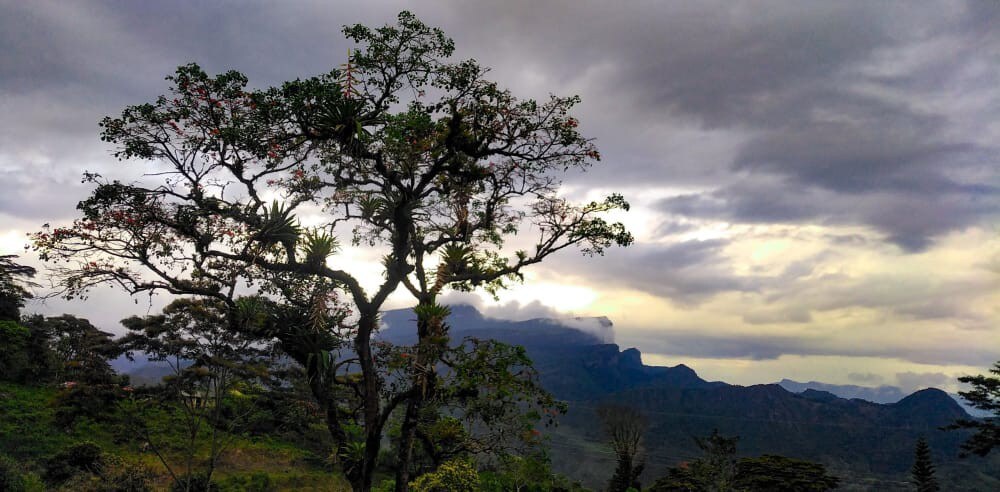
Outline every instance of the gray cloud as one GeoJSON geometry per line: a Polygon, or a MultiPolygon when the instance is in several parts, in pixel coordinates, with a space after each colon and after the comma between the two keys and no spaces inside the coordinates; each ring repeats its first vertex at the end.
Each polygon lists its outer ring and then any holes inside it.
{"type": "Polygon", "coordinates": [[[32,220],[36,222],[35,227],[40,226],[43,222],[66,216],[74,212],[78,197],[84,192],[70,193],[65,191],[80,188],[79,183],[68,183],[60,177],[43,174],[33,176],[20,173],[10,173],[0,172],[0,213],[16,218],[32,220]]]}
{"type": "Polygon", "coordinates": [[[763,280],[759,278],[738,276],[733,274],[723,250],[729,241],[720,239],[702,241],[694,240],[663,244],[637,244],[625,249],[608,251],[606,255],[597,260],[585,262],[582,267],[579,257],[566,254],[553,258],[549,263],[549,267],[557,271],[573,273],[585,268],[581,273],[592,282],[629,287],[665,297],[682,304],[695,304],[722,292],[733,291],[757,291],[763,286],[763,280]]]}
{"type": "Polygon", "coordinates": [[[954,378],[942,373],[926,373],[904,372],[895,374],[898,386],[907,393],[930,387],[940,387],[949,383],[953,382],[954,378]]]}
{"type": "Polygon", "coordinates": [[[797,306],[781,309],[774,310],[758,310],[745,313],[742,317],[744,322],[752,325],[757,324],[788,323],[808,323],[813,320],[812,316],[808,308],[797,306]]]}
{"type": "MultiPolygon", "coordinates": [[[[995,136],[981,136],[1000,104],[994,83],[1000,63],[1000,41],[989,23],[997,15],[977,2],[946,2],[919,5],[890,2],[828,2],[820,5],[762,1],[748,4],[706,2],[678,4],[658,9],[649,5],[628,9],[592,2],[548,2],[542,6],[513,1],[498,5],[455,2],[457,16],[491,19],[473,43],[505,47],[491,54],[491,60],[515,74],[542,66],[546,80],[581,87],[591,117],[609,164],[578,180],[592,183],[699,184],[716,189],[700,196],[698,211],[739,221],[867,224],[885,233],[885,238],[910,252],[925,249],[939,235],[996,217],[999,210],[995,136]],[[746,185],[747,179],[772,183],[767,189],[746,185]],[[692,135],[688,140],[670,138],[673,133],[692,135]],[[984,105],[969,105],[969,97],[978,97],[984,105]],[[720,153],[698,147],[732,148],[720,153]],[[708,133],[692,134],[691,127],[702,127],[708,133]]],[[[685,214],[683,203],[675,203],[674,213],[685,214]]]]}
{"type": "Polygon", "coordinates": [[[882,232],[886,239],[909,251],[919,251],[928,247],[934,236],[976,223],[995,215],[1000,211],[1000,193],[992,192],[993,188],[986,186],[962,190],[952,184],[952,190],[934,192],[916,187],[911,190],[875,191],[864,193],[838,193],[830,190],[773,179],[753,179],[749,178],[714,191],[676,196],[662,200],[657,207],[670,215],[753,224],[781,223],[785,224],[804,223],[835,225],[867,224],[882,232]]]}
{"type": "MultiPolygon", "coordinates": [[[[767,335],[752,333],[739,333],[722,335],[703,329],[696,330],[680,329],[657,332],[645,331],[621,331],[619,337],[623,344],[642,347],[644,352],[664,355],[727,359],[732,358],[755,360],[773,360],[785,355],[806,356],[880,357],[901,359],[924,364],[965,364],[983,366],[992,364],[996,358],[996,352],[990,348],[971,348],[959,341],[947,344],[916,345],[912,346],[874,344],[837,338],[829,334],[806,336],[767,335]]],[[[926,374],[902,373],[896,375],[899,385],[904,388],[913,388],[923,384],[932,386],[942,384],[926,374]]]]}
{"type": "Polygon", "coordinates": [[[878,374],[870,373],[857,373],[853,372],[848,374],[848,379],[853,382],[865,384],[878,384],[883,382],[884,378],[878,374]]]}
{"type": "MultiPolygon", "coordinates": [[[[990,72],[975,73],[975,66],[1000,67],[1000,41],[989,23],[997,14],[976,1],[915,5],[899,2],[832,2],[804,5],[781,1],[639,4],[627,9],[605,2],[560,0],[552,2],[456,2],[412,8],[430,23],[441,26],[458,41],[460,56],[473,56],[496,68],[494,76],[523,94],[543,97],[549,91],[582,93],[584,126],[602,145],[608,163],[573,181],[623,186],[696,184],[717,189],[670,207],[676,214],[723,217],[754,222],[783,221],[868,224],[886,233],[886,238],[909,250],[922,250],[938,235],[995,216],[999,210],[993,139],[978,134],[1000,106],[990,72]],[[747,176],[772,183],[768,188],[745,184],[747,176]],[[977,96],[984,104],[962,103],[977,96]]],[[[257,87],[322,72],[342,62],[348,45],[339,32],[339,25],[356,22],[376,24],[390,21],[405,2],[345,2],[332,9],[326,2],[177,4],[117,1],[77,3],[5,1],[0,27],[0,43],[6,51],[0,66],[0,90],[6,115],[0,118],[4,153],[39,149],[57,160],[99,162],[106,151],[96,139],[96,120],[128,104],[148,100],[166,89],[162,78],[180,64],[196,60],[212,71],[242,69],[257,87]]],[[[79,175],[79,166],[65,166],[67,175],[79,175]]]]}
{"type": "Polygon", "coordinates": [[[502,304],[486,303],[476,294],[450,291],[440,297],[439,302],[446,305],[466,304],[474,307],[484,316],[493,318],[517,321],[539,318],[552,318],[556,319],[566,317],[566,314],[545,305],[537,300],[524,304],[514,301],[510,301],[502,304]]]}

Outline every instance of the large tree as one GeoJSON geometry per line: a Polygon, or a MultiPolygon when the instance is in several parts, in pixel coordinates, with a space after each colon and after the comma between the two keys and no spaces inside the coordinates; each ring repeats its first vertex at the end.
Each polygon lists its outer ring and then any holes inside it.
{"type": "Polygon", "coordinates": [[[444,288],[497,290],[531,266],[566,248],[578,248],[590,255],[633,241],[623,226],[603,219],[604,212],[629,208],[620,195],[576,205],[560,195],[560,173],[598,161],[595,145],[578,132],[579,121],[569,114],[579,98],[552,96],[545,101],[521,100],[485,77],[488,71],[473,60],[451,62],[453,41],[404,11],[396,24],[373,29],[356,24],[343,30],[358,46],[345,65],[326,74],[262,90],[247,90],[247,77],[233,71],[212,78],[195,65],[181,66],[171,78],[170,94],[124,110],[120,116],[103,120],[102,139],[116,146],[118,159],[146,163],[148,172],[136,182],[109,181],[94,173],[85,176],[97,189],[78,206],[83,215],[70,226],[40,231],[33,241],[42,258],[49,261],[67,296],[82,296],[91,287],[109,282],[134,294],[160,291],[211,297],[227,305],[237,318],[250,312],[235,300],[240,289],[253,288],[279,302],[286,298],[312,303],[317,313],[324,312],[331,297],[340,291],[351,309],[350,330],[318,334],[308,331],[333,326],[309,317],[287,318],[298,326],[284,326],[319,371],[357,371],[328,378],[359,398],[357,408],[345,408],[338,399],[325,401],[330,430],[343,454],[356,457],[345,469],[355,489],[369,490],[385,424],[396,407],[404,408],[402,459],[405,463],[424,408],[437,391],[435,370],[448,340],[436,298],[444,288]],[[418,304],[419,343],[405,388],[387,397],[372,336],[378,326],[378,314],[388,296],[402,286],[418,304]],[[336,245],[347,242],[383,252],[381,283],[368,292],[336,245]],[[362,441],[351,442],[344,430],[357,411],[362,441]],[[353,354],[348,360],[335,355],[345,339],[353,354]],[[505,243],[517,233],[516,249],[505,243]],[[297,219],[309,215],[308,228],[297,219]]]}

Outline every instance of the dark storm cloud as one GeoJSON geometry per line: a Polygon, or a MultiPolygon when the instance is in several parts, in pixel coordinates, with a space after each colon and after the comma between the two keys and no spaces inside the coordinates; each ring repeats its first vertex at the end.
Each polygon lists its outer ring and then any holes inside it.
{"type": "Polygon", "coordinates": [[[367,21],[382,23],[392,20],[394,14],[391,6],[362,9],[359,5],[341,4],[338,8],[325,2],[276,4],[271,2],[133,2],[129,1],[43,2],[4,1],[5,16],[0,17],[0,39],[9,52],[0,70],[4,90],[25,92],[71,85],[83,85],[94,89],[91,96],[133,102],[135,97],[154,97],[166,87],[162,78],[180,64],[197,61],[210,71],[245,70],[257,84],[278,83],[286,79],[328,71],[343,61],[348,45],[340,31],[342,24],[367,21]]]}
{"type": "MultiPolygon", "coordinates": [[[[932,142],[936,132],[929,130],[909,130],[905,128],[915,115],[894,121],[878,121],[870,127],[856,123],[818,123],[799,129],[785,129],[751,141],[742,150],[735,163],[735,169],[786,176],[795,184],[806,186],[817,186],[834,191],[849,193],[858,193],[881,189],[925,192],[946,191],[964,191],[961,185],[945,177],[937,165],[949,162],[960,162],[964,156],[980,151],[975,146],[932,142]]],[[[974,186],[967,191],[977,191],[974,186]]]]}
{"type": "MultiPolygon", "coordinates": [[[[96,140],[96,121],[128,104],[146,101],[165,91],[164,77],[180,64],[195,60],[214,73],[232,68],[246,72],[257,87],[323,72],[342,62],[348,45],[339,32],[341,24],[390,22],[399,9],[408,8],[457,39],[460,57],[474,57],[495,68],[493,76],[519,93],[542,97],[548,92],[580,92],[584,126],[600,143],[607,162],[574,181],[622,187],[690,184],[715,187],[699,202],[669,210],[677,214],[756,222],[827,222],[871,225],[908,250],[924,249],[937,235],[975,223],[997,213],[996,149],[982,143],[990,140],[968,132],[983,128],[998,108],[994,72],[974,73],[970,67],[1000,65],[1000,43],[993,25],[998,13],[987,2],[919,4],[886,2],[638,2],[626,9],[611,2],[557,0],[550,2],[457,2],[410,6],[402,2],[285,2],[21,2],[1,0],[0,41],[5,53],[0,65],[0,131],[4,153],[40,148],[63,163],[85,154],[94,163],[107,150],[96,140]],[[947,104],[924,107],[921,103],[940,93],[982,99],[986,107],[955,109],[947,104]],[[669,135],[692,127],[704,132],[697,138],[672,140],[669,135]],[[746,177],[773,183],[768,189],[740,184],[746,177]],[[827,193],[831,200],[814,201],[817,193],[827,193]]],[[[79,166],[66,166],[66,175],[79,175],[79,166]]]]}
{"type": "MultiPolygon", "coordinates": [[[[629,10],[608,3],[568,2],[481,4],[463,2],[454,4],[459,16],[491,19],[479,38],[501,48],[492,58],[513,68],[543,66],[549,81],[579,82],[596,113],[589,115],[608,159],[583,181],[611,184],[698,184],[717,188],[706,198],[726,198],[697,204],[730,220],[755,222],[784,221],[871,225],[884,233],[887,239],[912,252],[926,248],[937,236],[996,216],[999,209],[995,142],[983,134],[1000,107],[995,81],[1000,63],[1000,38],[990,26],[1000,9],[977,2],[896,3],[892,2],[772,2],[670,3],[667,9],[646,2],[629,10]],[[735,152],[728,156],[700,156],[697,145],[721,146],[719,140],[676,144],[665,136],[693,125],[728,133],[735,152]],[[739,185],[747,177],[781,184],[767,190],[739,185]],[[834,205],[813,199],[821,191],[833,196],[834,205]],[[981,98],[986,106],[963,105],[966,98],[981,98]]],[[[673,213],[689,213],[680,206],[673,213]]]]}
{"type": "Polygon", "coordinates": [[[605,97],[617,98],[621,103],[650,113],[672,108],[696,116],[710,126],[728,126],[758,119],[788,118],[787,108],[798,93],[891,40],[885,25],[891,20],[890,11],[868,2],[833,2],[802,4],[783,2],[751,2],[736,4],[729,2],[640,2],[625,10],[617,3],[567,0],[541,3],[522,1],[497,3],[453,2],[456,12],[468,19],[489,19],[480,27],[482,43],[510,47],[502,56],[521,61],[543,58],[557,79],[570,80],[585,74],[589,68],[609,63],[612,68],[604,82],[605,97]],[[772,96],[780,96],[783,104],[771,104],[772,96]]]}

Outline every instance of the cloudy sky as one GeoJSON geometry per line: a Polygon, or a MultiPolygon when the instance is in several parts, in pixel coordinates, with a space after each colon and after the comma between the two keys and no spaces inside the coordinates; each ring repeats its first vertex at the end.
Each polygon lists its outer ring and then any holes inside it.
{"type": "MultiPolygon", "coordinates": [[[[210,72],[240,69],[257,88],[325,72],[344,62],[349,47],[339,30],[345,23],[385,24],[405,7],[455,38],[459,58],[475,58],[493,69],[491,76],[523,97],[579,94],[581,129],[597,140],[604,162],[586,173],[567,177],[565,194],[581,199],[615,190],[624,193],[634,207],[624,218],[639,239],[634,246],[594,260],[567,253],[531,271],[525,284],[494,301],[453,295],[496,316],[518,318],[545,315],[605,315],[615,320],[619,344],[641,348],[648,364],[689,364],[706,377],[744,384],[789,378],[853,384],[950,387],[956,375],[979,372],[1000,357],[1000,33],[1000,6],[989,0],[963,2],[639,1],[623,3],[603,1],[271,2],[0,1],[0,253],[22,253],[27,231],[72,220],[75,204],[90,190],[79,182],[83,170],[134,178],[135,168],[116,163],[98,137],[97,120],[130,104],[150,101],[168,88],[163,78],[180,64],[196,61],[210,72]]],[[[54,300],[31,310],[79,313],[112,330],[123,314],[150,310],[149,301],[102,290],[85,303],[54,300]]],[[[364,251],[346,252],[361,271],[375,272],[364,251]]]]}

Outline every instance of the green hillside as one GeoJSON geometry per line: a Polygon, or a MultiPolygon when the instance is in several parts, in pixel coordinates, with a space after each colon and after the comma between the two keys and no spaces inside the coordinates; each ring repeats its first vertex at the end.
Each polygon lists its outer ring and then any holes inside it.
{"type": "MultiPolygon", "coordinates": [[[[53,484],[43,485],[47,465],[56,454],[77,444],[89,442],[97,445],[104,452],[150,470],[154,489],[167,490],[172,480],[165,468],[153,452],[128,439],[121,424],[97,423],[85,420],[79,422],[69,430],[60,429],[54,422],[54,403],[58,390],[50,387],[36,387],[0,382],[0,450],[17,463],[39,490],[54,488],[53,484]]],[[[332,470],[321,453],[323,430],[317,430],[314,437],[295,440],[272,437],[238,437],[223,454],[214,478],[222,490],[260,490],[277,491],[290,490],[345,491],[351,489],[340,474],[332,470]]],[[[171,429],[172,421],[167,415],[161,413],[149,425],[163,429],[171,429]]],[[[161,440],[168,442],[182,442],[183,438],[179,427],[176,433],[162,435],[161,440]]],[[[181,454],[168,448],[165,452],[168,461],[181,460],[181,454]]],[[[208,453],[207,449],[197,449],[196,459],[204,460],[208,453]]],[[[65,485],[69,491],[79,482],[65,485]]],[[[208,442],[202,442],[202,448],[208,447],[208,442]]]]}

